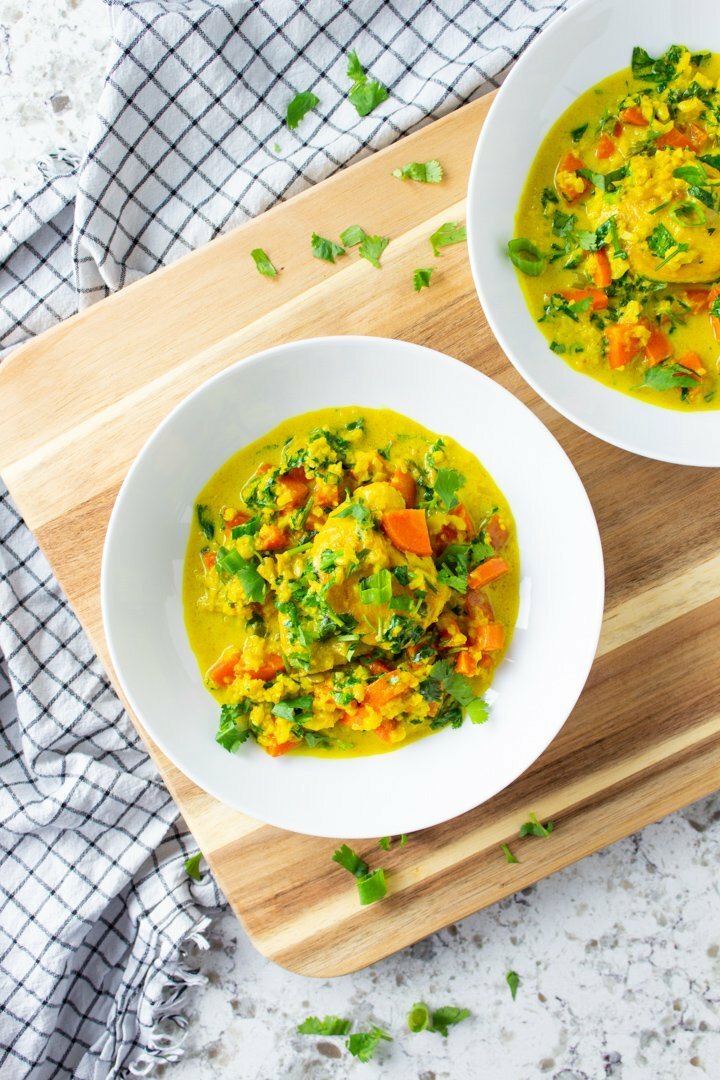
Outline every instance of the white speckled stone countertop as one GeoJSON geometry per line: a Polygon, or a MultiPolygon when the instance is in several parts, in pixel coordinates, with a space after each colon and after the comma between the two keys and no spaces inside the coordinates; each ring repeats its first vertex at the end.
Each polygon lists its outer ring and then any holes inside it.
{"type": "MultiPolygon", "coordinates": [[[[170,1080],[317,1080],[388,1076],[401,1080],[693,1080],[703,1076],[720,1080],[720,796],[714,796],[356,975],[320,982],[282,971],[256,953],[233,916],[224,916],[211,932],[211,950],[198,959],[210,982],[188,1004],[190,1023],[182,1061],[157,1071],[170,1080]],[[394,1034],[394,1042],[383,1044],[374,1062],[363,1065],[348,1056],[340,1040],[296,1035],[296,1023],[310,1015],[336,1014],[354,1019],[357,1029],[376,1022],[394,1034]],[[410,1035],[405,1026],[406,1011],[417,1001],[466,1006],[474,1015],[444,1037],[434,1034],[410,1035]],[[504,976],[511,967],[522,976],[516,1002],[512,1001],[504,976]]],[[[0,204],[15,187],[38,180],[36,161],[59,146],[80,153],[100,88],[109,32],[102,0],[0,0],[0,204]]]]}

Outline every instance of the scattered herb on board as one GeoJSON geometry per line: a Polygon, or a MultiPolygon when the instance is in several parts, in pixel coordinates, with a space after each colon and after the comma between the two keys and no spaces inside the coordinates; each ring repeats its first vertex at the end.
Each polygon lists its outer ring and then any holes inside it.
{"type": "Polygon", "coordinates": [[[453,222],[443,223],[429,238],[435,256],[438,256],[443,248],[459,243],[465,242],[467,238],[465,226],[453,222]]]}
{"type": "Polygon", "coordinates": [[[305,91],[297,94],[287,106],[286,119],[287,127],[291,130],[295,130],[298,126],[299,122],[313,109],[319,104],[319,99],[313,92],[305,91]]]}
{"type": "Polygon", "coordinates": [[[387,892],[384,870],[380,868],[371,871],[367,863],[347,845],[343,844],[330,858],[357,878],[358,893],[361,905],[367,905],[383,898],[387,892]]]}
{"type": "Polygon", "coordinates": [[[346,254],[345,249],[339,245],[328,239],[324,238],[313,232],[311,239],[312,255],[317,258],[334,264],[337,257],[341,256],[346,254]]]}
{"type": "Polygon", "coordinates": [[[366,72],[357,55],[356,51],[352,50],[348,55],[348,61],[346,75],[352,80],[353,84],[348,94],[348,98],[355,108],[359,116],[364,117],[370,113],[381,103],[389,98],[389,93],[386,87],[377,81],[369,80],[366,72]]]}
{"type": "Polygon", "coordinates": [[[547,825],[543,826],[534,813],[530,813],[528,822],[524,823],[519,830],[519,837],[533,836],[543,838],[547,838],[554,829],[554,823],[548,820],[547,825]]]}
{"type": "Polygon", "coordinates": [[[260,248],[251,250],[250,254],[255,263],[257,269],[260,274],[269,277],[273,277],[277,276],[278,272],[264,250],[260,248]]]}
{"type": "Polygon", "coordinates": [[[349,1034],[352,1025],[350,1021],[334,1016],[325,1016],[322,1021],[317,1017],[309,1017],[298,1026],[297,1030],[299,1034],[330,1036],[343,1036],[349,1034]]]}
{"type": "Polygon", "coordinates": [[[520,982],[520,977],[516,972],[511,970],[506,975],[506,979],[514,1002],[520,982]]]}
{"type": "Polygon", "coordinates": [[[433,1012],[429,1031],[436,1032],[447,1038],[449,1027],[457,1024],[471,1015],[470,1010],[453,1006],[443,1006],[433,1012]]]}
{"type": "Polygon", "coordinates": [[[430,286],[431,277],[434,271],[434,268],[420,268],[413,271],[413,287],[415,292],[420,292],[422,288],[426,288],[430,286]]]}
{"type": "Polygon", "coordinates": [[[512,852],[507,844],[501,844],[501,850],[505,853],[506,862],[509,864],[517,864],[520,862],[517,858],[512,852]]]}
{"type": "Polygon", "coordinates": [[[371,263],[375,268],[380,269],[380,258],[389,243],[389,238],[380,236],[365,236],[360,245],[358,255],[371,263]]]}
{"type": "Polygon", "coordinates": [[[426,162],[413,162],[405,165],[392,171],[392,176],[401,180],[410,179],[417,182],[424,183],[438,183],[442,181],[444,172],[441,164],[436,158],[426,162]]]}
{"type": "Polygon", "coordinates": [[[366,239],[367,235],[364,229],[358,225],[351,225],[340,234],[341,243],[346,247],[352,247],[361,243],[366,239]]]}
{"type": "MultiPolygon", "coordinates": [[[[384,850],[389,852],[393,839],[391,836],[386,836],[378,839],[378,846],[384,850]]],[[[407,834],[402,834],[399,838],[398,846],[401,847],[407,843],[407,834]]]]}

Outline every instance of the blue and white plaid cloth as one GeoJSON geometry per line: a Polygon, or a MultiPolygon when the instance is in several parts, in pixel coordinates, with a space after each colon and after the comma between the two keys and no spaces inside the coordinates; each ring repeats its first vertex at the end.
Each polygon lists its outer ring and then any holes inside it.
{"type": "MultiPolygon", "coordinates": [[[[337,168],[485,92],[563,4],[552,0],[143,0],[109,0],[113,40],[97,116],[83,161],[59,150],[43,161],[43,185],[0,209],[0,351],[5,350],[334,172],[337,168]],[[352,48],[390,98],[363,119],[347,99],[346,55],[352,48]],[[284,124],[285,108],[297,92],[316,93],[321,102],[292,133],[284,124]]],[[[177,1005],[186,987],[199,980],[182,957],[189,940],[202,941],[208,918],[224,902],[209,874],[199,886],[188,882],[182,863],[195,847],[45,561],[0,483],[0,1075],[20,1079],[116,1077],[177,1056],[183,1021],[177,1005]],[[161,1019],[174,1018],[177,1034],[158,1033],[161,1019]]]]}

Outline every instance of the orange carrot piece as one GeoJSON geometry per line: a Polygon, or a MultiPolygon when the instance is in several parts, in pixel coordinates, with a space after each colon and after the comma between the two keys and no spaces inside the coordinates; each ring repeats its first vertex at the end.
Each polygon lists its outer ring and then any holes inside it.
{"type": "Polygon", "coordinates": [[[649,122],[637,106],[632,106],[620,112],[620,120],[633,126],[647,127],[649,122]]]}
{"type": "Polygon", "coordinates": [[[609,342],[608,359],[609,366],[613,369],[622,367],[634,359],[639,350],[639,344],[635,333],[638,324],[614,324],[605,328],[605,333],[609,342]]]}
{"type": "Polygon", "coordinates": [[[702,376],[706,374],[706,369],[700,356],[695,351],[689,351],[677,360],[678,364],[702,376]]]}
{"type": "Polygon", "coordinates": [[[213,550],[208,550],[202,553],[202,560],[204,564],[208,569],[212,569],[215,565],[216,561],[216,554],[213,550]]]}
{"type": "Polygon", "coordinates": [[[600,160],[605,160],[611,157],[617,152],[617,148],[614,142],[607,134],[603,134],[598,141],[597,147],[595,153],[596,157],[600,160]]]}
{"type": "Polygon", "coordinates": [[[288,741],[280,744],[270,745],[264,748],[269,755],[274,758],[284,755],[292,749],[297,743],[292,741],[288,741]]]}
{"type": "Polygon", "coordinates": [[[263,525],[258,532],[256,539],[256,549],[262,551],[278,551],[283,550],[289,546],[290,540],[290,536],[286,529],[273,525],[263,525]]]}
{"type": "Polygon", "coordinates": [[[226,686],[230,684],[234,681],[236,675],[236,671],[240,658],[239,653],[233,653],[227,657],[221,657],[210,669],[208,673],[209,679],[219,686],[226,686]]]}
{"type": "Polygon", "coordinates": [[[616,121],[613,127],[613,135],[616,139],[620,137],[623,132],[623,126],[620,120],[616,120],[616,121]]]}
{"type": "Polygon", "coordinates": [[[375,735],[383,741],[388,743],[391,742],[391,736],[397,726],[397,722],[393,719],[387,718],[374,731],[375,735]]]}
{"type": "Polygon", "coordinates": [[[416,500],[416,482],[410,471],[398,465],[395,470],[390,483],[402,496],[405,502],[406,508],[412,508],[416,500]]]}
{"type": "MultiPolygon", "coordinates": [[[[557,177],[564,173],[575,173],[578,169],[585,168],[585,164],[582,159],[570,151],[564,155],[558,166],[557,177]]],[[[583,197],[592,187],[591,183],[583,177],[583,186],[581,190],[577,191],[567,185],[563,185],[562,181],[556,181],[558,188],[568,202],[573,202],[583,197]]]]}
{"type": "Polygon", "coordinates": [[[413,553],[422,556],[429,556],[433,553],[428,531],[425,510],[408,509],[385,512],[382,517],[382,528],[393,545],[399,550],[413,553]]]}
{"type": "Polygon", "coordinates": [[[612,275],[610,261],[605,247],[602,247],[595,253],[593,263],[593,271],[592,275],[595,286],[601,289],[607,288],[612,282],[612,275]]]}
{"type": "Polygon", "coordinates": [[[671,356],[673,352],[673,346],[667,335],[658,326],[652,326],[650,337],[644,348],[644,354],[649,363],[649,366],[654,366],[671,356]]]}
{"type": "MultiPolygon", "coordinates": [[[[720,318],[711,314],[710,317],[710,321],[714,336],[716,340],[720,340],[720,318]]],[[[711,308],[714,302],[720,295],[720,285],[715,285],[709,290],[708,297],[708,308],[711,308]]]]}
{"type": "Polygon", "coordinates": [[[390,681],[390,674],[379,677],[376,681],[368,685],[363,700],[363,704],[377,710],[395,698],[405,693],[406,687],[401,683],[390,681]]]}
{"type": "Polygon", "coordinates": [[[656,146],[660,149],[669,147],[674,149],[681,148],[686,148],[692,146],[691,138],[679,129],[674,127],[659,137],[656,142],[656,146]]]}
{"type": "Polygon", "coordinates": [[[481,616],[491,622],[494,618],[494,612],[491,604],[485,593],[480,589],[469,588],[465,596],[465,608],[467,615],[471,617],[481,616]]]}
{"type": "Polygon", "coordinates": [[[501,549],[506,543],[509,537],[509,531],[501,521],[498,514],[493,514],[485,526],[484,530],[488,537],[493,548],[497,551],[501,549]]]}
{"type": "Polygon", "coordinates": [[[250,520],[249,515],[242,512],[237,512],[233,517],[225,522],[225,529],[231,529],[246,523],[250,520]]]}
{"type": "Polygon", "coordinates": [[[685,296],[688,302],[691,306],[694,314],[699,314],[709,308],[709,300],[710,290],[702,288],[689,288],[685,290],[685,296]]]}
{"type": "Polygon", "coordinates": [[[705,129],[701,126],[693,122],[688,125],[687,134],[693,148],[696,152],[701,151],[705,146],[708,140],[708,135],[705,129]]]}
{"type": "Polygon", "coordinates": [[[288,508],[296,508],[303,505],[307,501],[309,486],[302,469],[295,469],[290,472],[279,477],[277,481],[277,485],[282,487],[289,496],[289,501],[284,504],[283,509],[288,508]]]}
{"type": "Polygon", "coordinates": [[[592,299],[591,310],[601,310],[608,307],[608,298],[602,289],[589,287],[584,289],[579,288],[565,290],[561,294],[564,298],[571,302],[577,302],[588,298],[592,299]]]}
{"type": "Polygon", "coordinates": [[[505,629],[503,623],[489,623],[477,627],[473,634],[473,647],[482,652],[489,652],[501,650],[504,646],[505,640],[505,629]]]}
{"type": "Polygon", "coordinates": [[[457,654],[455,664],[455,671],[460,674],[467,676],[474,676],[477,672],[478,660],[469,649],[464,649],[457,654]]]}
{"type": "Polygon", "coordinates": [[[285,670],[284,660],[280,654],[269,654],[261,663],[257,669],[249,670],[245,670],[243,673],[251,677],[259,679],[265,682],[269,681],[273,678],[280,672],[285,670]]]}
{"type": "Polygon", "coordinates": [[[472,589],[477,589],[486,585],[504,575],[509,569],[508,565],[503,558],[497,556],[489,559],[473,570],[468,577],[468,586],[472,589]]]}

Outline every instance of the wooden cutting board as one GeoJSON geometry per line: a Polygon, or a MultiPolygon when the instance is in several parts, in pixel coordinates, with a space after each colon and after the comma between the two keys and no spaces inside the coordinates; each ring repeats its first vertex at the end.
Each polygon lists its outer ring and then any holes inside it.
{"type": "Polygon", "coordinates": [[[219,883],[257,947],[268,957],[297,972],[325,977],[357,969],[535,881],[716,788],[720,774],[720,565],[720,477],[717,471],[684,468],[640,459],[585,434],[545,405],[520,379],[495,342],[476,299],[463,244],[434,259],[427,238],[443,222],[464,220],[464,197],[473,148],[491,99],[484,98],[419,131],[93,307],[15,352],[0,369],[0,471],[107,667],[99,600],[99,573],[106,523],[120,483],[147,436],[171,408],[206,378],[246,355],[281,342],[323,334],[364,333],[412,340],[454,355],[502,383],[535,411],[565,447],[587,487],[602,533],[607,575],[607,606],[599,651],[584,694],[559,736],[529,772],[493,800],[458,819],[410,837],[406,846],[382,853],[373,838],[354,847],[389,873],[389,897],[374,906],[360,909],[350,877],[329,860],[334,842],[278,831],[234,812],[200,790],[178,771],[138,728],[219,883]],[[353,253],[333,266],[310,257],[310,232],[334,238],[353,223],[392,238],[379,272],[353,253]],[[513,842],[520,864],[507,865],[499,844],[512,840],[530,811],[557,822],[552,837],[513,842]],[[390,176],[393,167],[439,157],[447,173],[441,185],[402,183],[390,176]],[[275,281],[258,276],[248,253],[260,245],[282,271],[275,281]],[[410,286],[413,268],[437,265],[431,287],[416,295],[410,286]]]}

